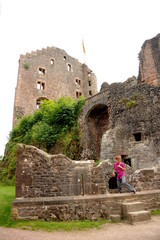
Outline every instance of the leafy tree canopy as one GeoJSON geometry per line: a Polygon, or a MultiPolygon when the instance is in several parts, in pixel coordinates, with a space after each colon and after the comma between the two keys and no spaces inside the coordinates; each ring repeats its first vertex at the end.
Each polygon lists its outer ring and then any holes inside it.
{"type": "Polygon", "coordinates": [[[49,153],[62,153],[73,159],[78,159],[80,152],[80,128],[78,122],[78,118],[80,114],[82,106],[84,103],[84,98],[80,98],[79,100],[72,99],[71,97],[63,97],[58,100],[45,100],[40,104],[40,108],[31,115],[25,116],[21,119],[19,123],[14,127],[9,136],[9,140],[6,146],[5,156],[2,161],[1,166],[2,170],[0,174],[0,180],[9,179],[13,180],[15,174],[16,152],[16,147],[17,143],[22,143],[26,144],[33,145],[49,153]]]}

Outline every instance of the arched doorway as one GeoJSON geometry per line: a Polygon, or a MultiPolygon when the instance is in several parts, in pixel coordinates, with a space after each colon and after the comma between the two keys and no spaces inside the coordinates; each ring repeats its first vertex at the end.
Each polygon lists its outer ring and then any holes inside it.
{"type": "Polygon", "coordinates": [[[101,104],[94,106],[87,115],[86,117],[87,131],[87,135],[88,147],[91,151],[92,153],[90,157],[90,159],[98,159],[100,158],[100,154],[101,140],[103,135],[108,128],[109,122],[109,116],[108,109],[107,105],[101,104]]]}

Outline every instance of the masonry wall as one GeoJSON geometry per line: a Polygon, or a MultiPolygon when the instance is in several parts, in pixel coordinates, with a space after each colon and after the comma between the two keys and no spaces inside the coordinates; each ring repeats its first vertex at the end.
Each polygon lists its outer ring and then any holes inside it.
{"type": "Polygon", "coordinates": [[[89,69],[87,65],[81,63],[76,59],[68,55],[65,51],[58,48],[53,47],[45,49],[39,50],[30,54],[20,55],[18,76],[16,89],[15,94],[14,110],[13,119],[13,125],[16,120],[27,114],[32,113],[36,110],[41,100],[46,99],[58,99],[63,96],[71,96],[74,98],[78,98],[82,95],[86,97],[86,98],[97,93],[97,83],[95,74],[89,69]]]}
{"type": "Polygon", "coordinates": [[[142,83],[144,82],[148,84],[156,86],[160,85],[160,43],[160,34],[157,35],[157,36],[151,39],[145,41],[143,45],[139,54],[139,58],[140,62],[139,67],[139,72],[138,81],[142,83]]]}
{"type": "Polygon", "coordinates": [[[109,161],[105,161],[96,167],[94,160],[86,161],[74,161],[69,159],[62,154],[54,155],[50,155],[32,146],[18,145],[17,155],[16,172],[16,198],[23,197],[21,198],[45,197],[68,196],[99,194],[106,194],[109,189],[108,185],[113,169],[113,165],[109,161]]]}
{"type": "Polygon", "coordinates": [[[105,219],[109,219],[111,214],[119,214],[121,217],[121,204],[124,202],[141,201],[144,203],[145,209],[155,209],[160,207],[160,164],[151,169],[144,169],[134,172],[133,169],[126,165],[127,171],[127,181],[134,185],[139,192],[138,194],[128,193],[122,194],[114,194],[114,189],[109,189],[109,182],[113,168],[112,163],[108,160],[102,162],[96,167],[93,161],[73,161],[60,154],[56,155],[50,155],[32,146],[30,146],[19,144],[18,146],[16,172],[16,198],[12,205],[12,219],[34,219],[57,220],[80,220],[87,219],[92,220],[105,219]],[[145,193],[144,190],[151,190],[145,193]]]}
{"type": "Polygon", "coordinates": [[[12,212],[11,214],[12,220],[23,219],[41,219],[50,221],[51,220],[57,221],[78,220],[89,220],[110,219],[110,216],[114,214],[118,215],[122,217],[122,211],[121,204],[125,202],[132,202],[137,201],[143,202],[144,210],[151,210],[160,208],[160,190],[154,190],[152,191],[145,191],[141,193],[134,195],[129,193],[123,194],[101,195],[94,196],[90,196],[60,197],[50,198],[20,199],[16,199],[12,203],[12,212]]]}
{"type": "Polygon", "coordinates": [[[160,86],[155,87],[147,84],[133,84],[128,85],[125,83],[115,83],[110,85],[106,85],[101,91],[100,93],[86,100],[81,119],[82,133],[82,143],[83,147],[82,158],[91,159],[109,159],[113,162],[116,154],[120,154],[124,160],[128,158],[131,159],[131,163],[134,170],[153,166],[157,163],[160,156],[160,117],[159,119],[160,111],[160,86]],[[100,136],[99,140],[100,150],[99,154],[95,154],[93,142],[97,145],[96,139],[100,136]],[[92,113],[94,113],[94,117],[97,121],[91,129],[90,124],[92,113]],[[98,119],[100,121],[105,123],[105,126],[99,124],[98,119]],[[90,138],[90,131],[94,137],[90,138]],[[141,139],[135,139],[139,135],[141,139]]]}
{"type": "MultiPolygon", "coordinates": [[[[36,147],[19,144],[17,153],[16,174],[16,198],[24,198],[47,197],[87,195],[94,195],[110,193],[114,192],[109,185],[110,180],[112,177],[113,168],[113,164],[108,160],[103,161],[96,167],[94,160],[86,161],[74,161],[69,159],[62,154],[54,155],[50,155],[36,148],[36,147]]],[[[126,165],[126,175],[127,179],[138,191],[147,190],[160,189],[160,165],[156,165],[157,167],[149,169],[143,169],[139,171],[134,172],[133,168],[126,165]]]]}

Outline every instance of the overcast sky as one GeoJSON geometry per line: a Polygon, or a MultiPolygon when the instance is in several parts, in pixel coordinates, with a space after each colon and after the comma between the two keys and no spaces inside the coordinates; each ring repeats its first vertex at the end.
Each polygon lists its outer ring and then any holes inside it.
{"type": "Polygon", "coordinates": [[[83,35],[86,52],[86,63],[93,71],[97,75],[98,91],[103,82],[113,83],[114,82],[122,82],[133,75],[138,76],[138,54],[144,41],[153,37],[160,33],[160,0],[26,0],[0,0],[0,80],[0,108],[1,112],[0,123],[0,155],[3,155],[8,136],[12,128],[12,122],[14,98],[18,69],[18,62],[20,54],[25,54],[32,51],[53,46],[58,47],[65,50],[68,54],[84,63],[84,58],[82,48],[82,37],[83,35]]]}

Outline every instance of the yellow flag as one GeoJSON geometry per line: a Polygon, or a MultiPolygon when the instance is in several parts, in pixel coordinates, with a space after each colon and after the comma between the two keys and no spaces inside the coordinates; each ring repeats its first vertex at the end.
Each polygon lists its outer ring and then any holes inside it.
{"type": "Polygon", "coordinates": [[[82,38],[82,46],[84,54],[86,53],[84,44],[84,40],[82,38]]]}

